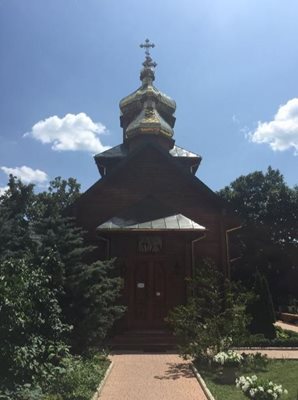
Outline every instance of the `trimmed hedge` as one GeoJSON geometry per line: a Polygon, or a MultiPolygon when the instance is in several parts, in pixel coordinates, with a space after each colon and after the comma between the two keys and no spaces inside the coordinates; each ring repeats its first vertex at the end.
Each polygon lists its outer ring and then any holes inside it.
{"type": "Polygon", "coordinates": [[[232,343],[236,347],[298,347],[298,333],[293,332],[291,331],[285,330],[284,333],[289,337],[277,337],[273,339],[268,339],[261,335],[255,335],[248,338],[237,343],[232,343]]]}

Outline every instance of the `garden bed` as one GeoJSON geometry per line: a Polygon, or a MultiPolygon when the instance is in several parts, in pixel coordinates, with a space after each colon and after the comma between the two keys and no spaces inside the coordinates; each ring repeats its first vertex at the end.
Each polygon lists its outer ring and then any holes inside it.
{"type": "Polygon", "coordinates": [[[111,362],[107,358],[99,356],[95,356],[88,359],[83,359],[80,357],[76,358],[74,357],[69,359],[69,367],[65,369],[65,374],[58,376],[53,382],[50,388],[49,393],[44,396],[42,400],[89,400],[93,397],[95,399],[97,398],[96,393],[99,389],[101,381],[104,379],[106,372],[111,362]]]}
{"type": "MultiPolygon", "coordinates": [[[[272,380],[273,382],[281,384],[284,388],[288,390],[288,395],[281,397],[287,400],[297,400],[298,390],[298,384],[297,380],[298,372],[298,360],[270,360],[265,371],[243,371],[239,370],[239,376],[241,375],[250,376],[255,374],[259,378],[272,380]]],[[[235,384],[227,384],[223,385],[218,382],[218,374],[215,370],[199,365],[195,365],[198,371],[204,380],[208,388],[212,394],[215,400],[243,400],[247,399],[241,391],[242,390],[236,388],[235,384]]]]}
{"type": "Polygon", "coordinates": [[[298,333],[289,330],[285,330],[278,327],[276,327],[277,337],[273,339],[266,338],[262,335],[256,335],[249,337],[245,340],[238,343],[234,343],[235,348],[276,348],[298,348],[298,333]]]}

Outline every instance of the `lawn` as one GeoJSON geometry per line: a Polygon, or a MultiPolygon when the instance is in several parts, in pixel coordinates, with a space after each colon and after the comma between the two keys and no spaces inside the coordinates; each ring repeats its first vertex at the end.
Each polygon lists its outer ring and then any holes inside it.
{"type": "MultiPolygon", "coordinates": [[[[257,375],[258,377],[271,380],[276,383],[282,384],[284,388],[289,392],[287,396],[282,397],[282,399],[289,400],[298,400],[298,360],[271,360],[268,365],[266,371],[256,372],[250,372],[240,373],[240,375],[257,375]]],[[[248,400],[242,393],[240,389],[237,389],[235,385],[223,385],[216,382],[216,374],[210,370],[204,369],[201,367],[197,367],[199,372],[205,381],[209,389],[216,400],[248,400]]]]}

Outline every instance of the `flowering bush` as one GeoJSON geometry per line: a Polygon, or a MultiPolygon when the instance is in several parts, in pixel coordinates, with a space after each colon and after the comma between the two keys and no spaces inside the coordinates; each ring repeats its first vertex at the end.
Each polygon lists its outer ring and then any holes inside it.
{"type": "Polygon", "coordinates": [[[220,352],[215,355],[213,359],[214,362],[223,366],[237,366],[241,364],[243,360],[243,356],[236,352],[232,350],[228,350],[227,352],[220,352]]]}
{"type": "Polygon", "coordinates": [[[280,398],[284,394],[288,394],[287,390],[282,388],[282,385],[275,384],[271,381],[264,381],[258,380],[257,375],[252,375],[254,376],[248,377],[242,376],[236,379],[236,387],[241,389],[246,396],[251,399],[260,400],[276,400],[280,398]]]}

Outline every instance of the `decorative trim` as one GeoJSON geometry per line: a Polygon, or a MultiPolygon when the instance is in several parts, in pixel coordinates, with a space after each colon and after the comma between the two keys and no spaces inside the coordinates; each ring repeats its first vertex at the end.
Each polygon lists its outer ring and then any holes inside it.
{"type": "Polygon", "coordinates": [[[208,400],[215,400],[215,399],[209,390],[205,382],[192,362],[190,365],[192,370],[193,370],[194,374],[200,385],[202,389],[208,400]]]}
{"type": "Polygon", "coordinates": [[[103,388],[106,382],[106,381],[110,374],[114,364],[115,363],[111,362],[105,374],[105,375],[101,381],[98,387],[91,400],[99,400],[100,395],[103,388]]]}

